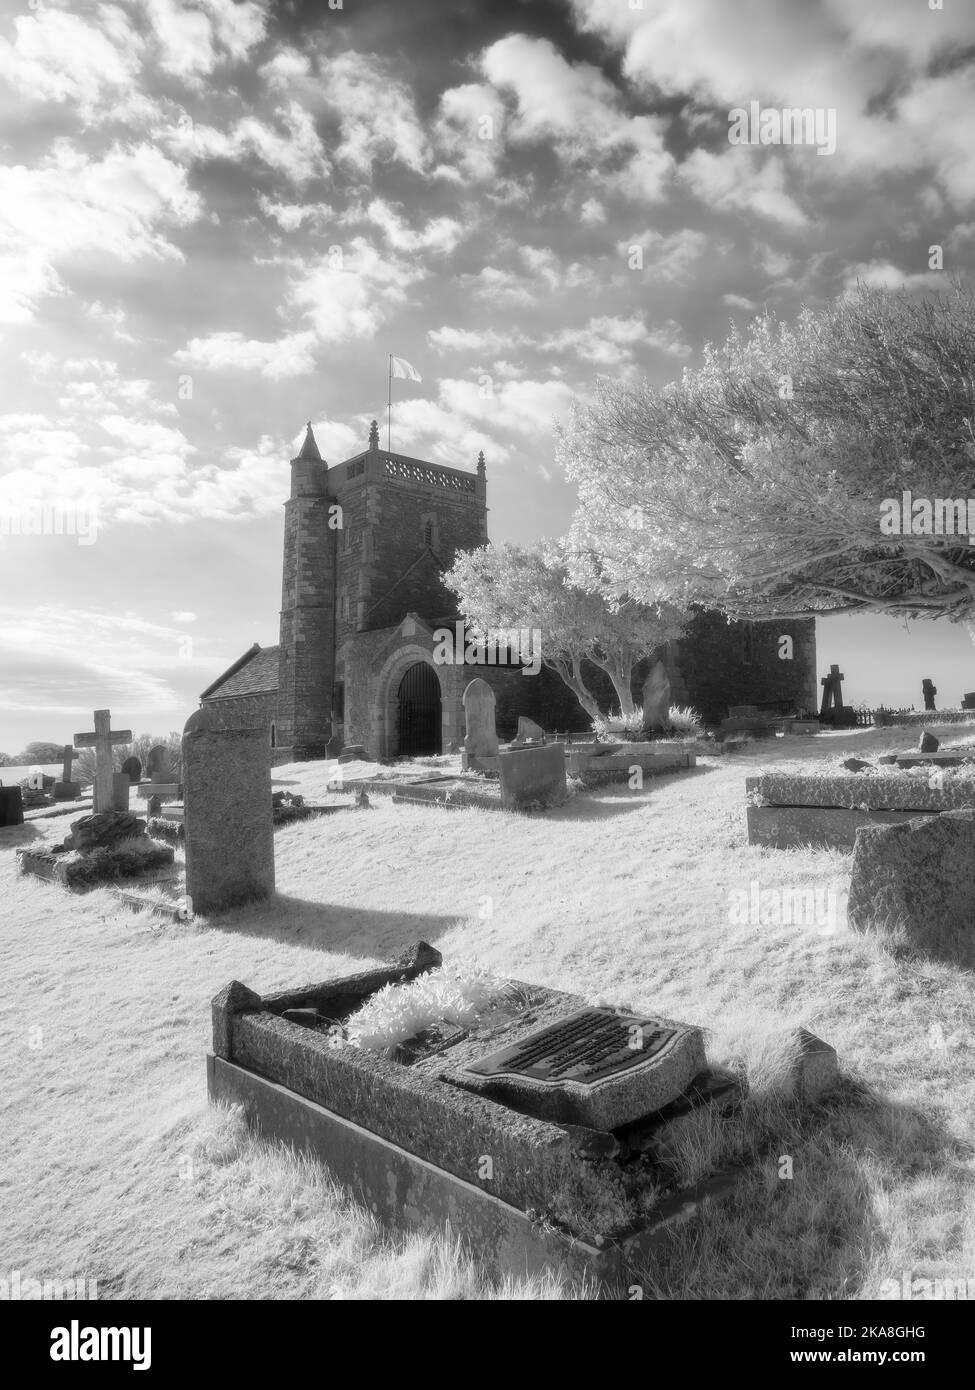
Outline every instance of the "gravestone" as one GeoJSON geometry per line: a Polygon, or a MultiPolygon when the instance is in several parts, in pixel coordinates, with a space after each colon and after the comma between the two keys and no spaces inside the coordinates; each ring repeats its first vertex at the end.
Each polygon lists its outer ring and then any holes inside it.
{"type": "Polygon", "coordinates": [[[531,742],[543,742],[546,736],[544,731],[538,724],[524,716],[519,715],[517,733],[513,743],[519,745],[531,742]]]}
{"type": "Polygon", "coordinates": [[[146,766],[147,778],[152,784],[168,784],[175,781],[175,774],[171,765],[171,756],[168,746],[160,744],[153,747],[149,753],[146,766]]]}
{"type": "Polygon", "coordinates": [[[707,1064],[702,1032],[689,1025],[592,1006],[523,1036],[516,1042],[464,1066],[457,1075],[476,1089],[538,1118],[608,1131],[658,1110],[680,1095],[707,1064]]]}
{"type": "Polygon", "coordinates": [[[667,734],[670,728],[671,685],[664,663],[658,659],[648,673],[643,686],[643,728],[650,733],[667,734]]]}
{"type": "Polygon", "coordinates": [[[113,772],[112,781],[112,809],[117,812],[127,812],[129,808],[129,797],[131,785],[130,778],[126,772],[113,772]]]}
{"type": "Polygon", "coordinates": [[[565,750],[559,743],[510,749],[498,755],[502,805],[507,810],[528,809],[532,807],[558,805],[567,798],[565,750]]]}
{"type": "Polygon", "coordinates": [[[935,698],[937,694],[937,689],[929,678],[925,678],[922,682],[922,691],[925,710],[932,711],[936,709],[935,698]]]}
{"type": "Polygon", "coordinates": [[[9,787],[0,786],[0,828],[6,828],[20,825],[24,823],[22,791],[19,786],[9,787]]]}
{"type": "Polygon", "coordinates": [[[975,692],[969,692],[964,694],[962,701],[962,709],[969,710],[975,710],[975,692]]]}
{"type": "Polygon", "coordinates": [[[857,714],[855,709],[844,704],[841,684],[845,677],[837,664],[831,664],[828,676],[822,677],[823,694],[819,720],[835,727],[857,727],[857,714]]]}
{"type": "Polygon", "coordinates": [[[847,911],[849,925],[858,931],[878,926],[892,931],[903,930],[911,941],[935,954],[954,953],[965,940],[971,942],[973,927],[972,903],[975,899],[975,809],[960,809],[923,819],[911,819],[901,824],[860,828],[856,834],[847,911]]]}
{"type": "Polygon", "coordinates": [[[114,806],[114,794],[113,781],[114,767],[112,751],[113,745],[129,743],[133,740],[131,730],[111,731],[111,716],[109,710],[95,710],[94,715],[95,728],[93,732],[75,735],[74,744],[76,748],[95,747],[96,768],[93,789],[93,812],[113,810],[114,806]]]}
{"type": "Polygon", "coordinates": [[[76,800],[80,795],[81,790],[80,783],[72,780],[72,763],[79,756],[72,745],[65,745],[63,749],[63,761],[61,779],[55,783],[53,791],[55,801],[76,800]]]}
{"type": "Polygon", "coordinates": [[[924,729],[921,733],[918,744],[918,752],[923,753],[932,753],[937,752],[940,746],[940,741],[932,734],[924,729]]]}
{"type": "Polygon", "coordinates": [[[187,721],[182,738],[186,876],[186,894],[194,913],[217,913],[246,902],[268,897],[274,890],[274,857],[270,746],[264,729],[219,729],[210,710],[200,709],[187,721]]]}
{"type": "Polygon", "coordinates": [[[495,693],[487,683],[480,677],[470,681],[462,696],[465,714],[465,734],[462,764],[464,768],[478,768],[480,760],[489,760],[486,766],[481,762],[481,770],[494,770],[499,751],[499,744],[495,723],[495,693]]]}
{"type": "Polygon", "coordinates": [[[127,775],[131,784],[138,784],[141,779],[142,766],[139,758],[135,756],[131,756],[122,763],[122,772],[127,775]]]}

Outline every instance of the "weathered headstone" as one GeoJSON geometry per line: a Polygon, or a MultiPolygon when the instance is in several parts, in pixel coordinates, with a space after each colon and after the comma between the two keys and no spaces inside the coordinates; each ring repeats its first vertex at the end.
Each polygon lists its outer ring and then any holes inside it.
{"type": "Polygon", "coordinates": [[[271,780],[271,749],[264,729],[225,729],[217,727],[210,711],[201,708],[188,720],[181,740],[185,815],[186,894],[195,913],[217,913],[248,901],[265,898],[274,891],[274,858],[271,780]]]}
{"type": "Polygon", "coordinates": [[[129,797],[131,784],[128,774],[124,772],[114,772],[112,778],[112,809],[117,812],[127,812],[129,808],[129,797]]]}
{"type": "Polygon", "coordinates": [[[544,741],[546,736],[544,730],[535,722],[524,716],[519,715],[517,733],[513,743],[517,745],[544,741]]]}
{"type": "Polygon", "coordinates": [[[131,784],[138,784],[141,779],[142,765],[140,759],[135,756],[131,756],[122,763],[122,772],[127,775],[131,784]]]}
{"type": "Polygon", "coordinates": [[[969,692],[964,694],[962,701],[962,708],[966,710],[975,710],[975,692],[969,692]]]}
{"type": "Polygon", "coordinates": [[[937,694],[937,689],[929,678],[925,678],[922,682],[922,691],[924,702],[925,710],[932,711],[936,709],[935,698],[937,694]]]}
{"type": "Polygon", "coordinates": [[[94,715],[94,732],[75,734],[74,743],[75,748],[95,747],[96,768],[93,789],[93,812],[112,810],[114,805],[113,775],[114,769],[112,750],[113,745],[132,742],[131,730],[111,731],[111,716],[109,710],[95,710],[94,715]]]}
{"type": "Polygon", "coordinates": [[[975,897],[975,809],[950,811],[924,819],[913,819],[897,825],[860,828],[856,835],[847,911],[849,925],[855,929],[884,928],[892,931],[901,930],[914,942],[937,953],[956,950],[960,939],[971,938],[975,923],[971,907],[975,897]]]}
{"type": "Polygon", "coordinates": [[[937,752],[940,746],[940,741],[932,734],[924,729],[921,733],[918,744],[918,751],[922,753],[932,753],[937,752]]]}
{"type": "Polygon", "coordinates": [[[609,1131],[660,1109],[681,1094],[693,1078],[707,1066],[702,1031],[682,1023],[590,1007],[528,1034],[512,1044],[466,1065],[458,1073],[475,1088],[539,1118],[609,1131]]]}
{"type": "Polygon", "coordinates": [[[175,781],[175,774],[171,765],[171,755],[167,745],[160,744],[153,747],[148,754],[146,769],[148,780],[154,784],[167,784],[175,781]]]}
{"type": "Polygon", "coordinates": [[[14,827],[23,824],[23,798],[20,786],[8,787],[0,786],[0,828],[14,827]]]}
{"type": "Polygon", "coordinates": [[[567,797],[565,750],[561,744],[554,744],[513,748],[499,754],[498,763],[503,808],[511,810],[557,805],[567,797]]]}
{"type": "Polygon", "coordinates": [[[58,801],[78,799],[81,789],[80,784],[72,779],[72,763],[77,758],[78,754],[72,745],[65,745],[63,749],[63,760],[62,771],[60,780],[55,782],[53,793],[54,799],[58,801]]]}
{"type": "Polygon", "coordinates": [[[495,694],[486,681],[478,677],[471,681],[466,688],[462,696],[465,714],[465,727],[464,752],[467,758],[496,758],[500,749],[495,724],[495,694]]]}
{"type": "Polygon", "coordinates": [[[658,660],[653,665],[647,675],[643,685],[643,727],[648,732],[662,734],[669,732],[670,725],[671,687],[670,680],[663,662],[658,660]]]}

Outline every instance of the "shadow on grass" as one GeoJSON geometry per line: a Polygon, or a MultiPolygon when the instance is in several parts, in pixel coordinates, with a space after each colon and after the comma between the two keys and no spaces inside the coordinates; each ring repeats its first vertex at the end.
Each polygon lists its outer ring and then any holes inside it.
{"type": "Polygon", "coordinates": [[[570,801],[545,813],[547,819],[596,821],[641,810],[652,804],[652,794],[658,786],[711,773],[717,769],[699,766],[647,778],[640,789],[630,789],[626,782],[613,781],[580,790],[570,801]]]}
{"type": "Polygon", "coordinates": [[[902,1270],[886,1258],[887,1240],[878,1195],[915,1182],[920,1173],[950,1183],[963,1183],[970,1158],[963,1143],[930,1115],[915,1107],[891,1102],[847,1080],[829,1099],[785,1123],[727,1200],[707,1205],[696,1219],[675,1227],[633,1279],[646,1298],[711,1300],[768,1299],[805,1300],[877,1298],[886,1279],[900,1283],[902,1270]],[[791,1177],[783,1177],[783,1158],[791,1159],[791,1177]]]}
{"type": "Polygon", "coordinates": [[[29,821],[18,826],[0,827],[0,851],[7,848],[19,848],[42,836],[29,821]]]}
{"type": "Polygon", "coordinates": [[[396,958],[407,947],[421,939],[432,945],[458,923],[459,917],[314,902],[277,892],[271,899],[235,908],[215,916],[198,919],[198,925],[217,930],[271,939],[284,943],[361,957],[367,960],[396,958]]]}

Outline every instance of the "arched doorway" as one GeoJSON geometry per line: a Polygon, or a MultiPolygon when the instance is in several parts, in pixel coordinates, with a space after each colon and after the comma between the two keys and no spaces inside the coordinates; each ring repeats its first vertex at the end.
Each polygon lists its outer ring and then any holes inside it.
{"type": "Polygon", "coordinates": [[[400,758],[441,753],[442,712],[440,683],[434,667],[427,661],[418,661],[408,667],[400,682],[398,690],[398,727],[397,752],[400,758]]]}

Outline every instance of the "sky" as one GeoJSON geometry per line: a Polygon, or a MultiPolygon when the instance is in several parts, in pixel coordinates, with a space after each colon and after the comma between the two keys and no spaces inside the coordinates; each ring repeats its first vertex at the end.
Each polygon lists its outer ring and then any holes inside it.
{"type": "MultiPolygon", "coordinates": [[[[491,539],[526,544],[567,530],[575,495],[553,462],[553,426],[603,373],[663,384],[700,360],[701,348],[767,308],[786,317],[847,292],[859,281],[937,292],[946,274],[970,275],[975,243],[975,6],[903,0],[378,0],[311,3],[33,0],[0,10],[0,516],[21,518],[0,534],[0,750],[18,752],[29,739],[67,740],[107,706],[117,725],[159,734],[182,726],[204,688],[252,642],[277,642],[283,512],[291,458],[309,418],[330,464],[365,447],[370,419],[385,416],[388,353],[407,358],[423,381],[394,383],[392,448],[462,468],[486,453],[491,539]],[[728,111],[751,102],[836,110],[836,148],[731,145],[728,111]],[[943,271],[929,269],[930,245],[943,247],[943,271]]],[[[840,661],[851,702],[919,704],[921,677],[931,676],[947,705],[975,686],[975,644],[964,627],[863,617],[819,621],[819,666],[840,661]]]]}

